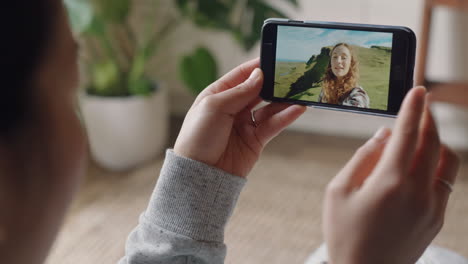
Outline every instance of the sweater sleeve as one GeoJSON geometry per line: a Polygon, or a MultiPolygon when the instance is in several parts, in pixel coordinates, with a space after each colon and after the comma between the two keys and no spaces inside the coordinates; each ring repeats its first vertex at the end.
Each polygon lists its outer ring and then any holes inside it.
{"type": "Polygon", "coordinates": [[[138,225],[130,234],[126,243],[125,255],[118,264],[195,263],[223,263],[226,253],[226,247],[223,242],[225,226],[236,204],[237,200],[246,180],[200,162],[176,155],[173,151],[168,150],[158,181],[146,211],[141,214],[138,225]]]}

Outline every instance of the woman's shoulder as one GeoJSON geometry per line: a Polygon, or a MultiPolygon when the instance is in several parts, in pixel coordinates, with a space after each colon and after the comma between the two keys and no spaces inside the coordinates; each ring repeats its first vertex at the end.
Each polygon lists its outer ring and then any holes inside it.
{"type": "Polygon", "coordinates": [[[370,100],[368,95],[366,91],[360,86],[356,86],[358,87],[353,88],[343,102],[343,105],[353,106],[358,107],[369,108],[370,104],[370,100]]]}
{"type": "Polygon", "coordinates": [[[364,89],[363,87],[359,86],[356,87],[351,90],[350,96],[353,95],[367,95],[367,93],[364,89]]]}

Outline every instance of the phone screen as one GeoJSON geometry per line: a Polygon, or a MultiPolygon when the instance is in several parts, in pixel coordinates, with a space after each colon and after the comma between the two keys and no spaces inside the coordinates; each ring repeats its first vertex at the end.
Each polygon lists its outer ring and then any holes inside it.
{"type": "Polygon", "coordinates": [[[279,25],[277,32],[276,57],[274,77],[274,97],[304,101],[364,108],[387,111],[389,103],[389,94],[393,37],[393,33],[369,31],[322,28],[299,27],[279,25]]]}

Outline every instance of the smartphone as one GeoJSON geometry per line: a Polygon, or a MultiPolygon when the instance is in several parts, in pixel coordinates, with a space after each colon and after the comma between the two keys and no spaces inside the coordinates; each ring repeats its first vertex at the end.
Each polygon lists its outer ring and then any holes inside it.
{"type": "Polygon", "coordinates": [[[267,19],[262,27],[261,67],[264,73],[264,84],[260,94],[263,99],[270,102],[285,102],[323,108],[369,114],[395,117],[398,113],[404,97],[413,85],[416,43],[416,37],[413,31],[407,27],[308,21],[300,21],[284,19],[267,19]]]}

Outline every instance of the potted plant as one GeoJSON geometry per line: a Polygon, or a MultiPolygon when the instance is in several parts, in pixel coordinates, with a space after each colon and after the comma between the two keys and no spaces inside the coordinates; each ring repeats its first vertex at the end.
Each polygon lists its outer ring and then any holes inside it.
{"type": "Polygon", "coordinates": [[[84,44],[85,51],[83,56],[86,91],[80,95],[80,106],[85,125],[87,129],[92,157],[100,166],[115,171],[129,169],[147,161],[160,154],[165,147],[168,127],[168,109],[166,92],[159,82],[154,81],[146,73],[146,65],[156,52],[158,41],[166,32],[149,32],[140,36],[130,27],[129,20],[132,4],[131,0],[65,0],[72,26],[84,44]]]}
{"type": "MultiPolygon", "coordinates": [[[[80,102],[91,145],[92,156],[101,166],[114,170],[120,170],[133,167],[153,157],[162,150],[167,136],[168,116],[168,109],[165,91],[161,88],[161,84],[150,79],[145,73],[146,65],[158,50],[158,44],[184,21],[188,21],[203,29],[228,32],[247,51],[251,50],[260,38],[260,29],[264,20],[270,17],[286,17],[283,13],[270,5],[264,0],[247,0],[243,1],[229,0],[173,0],[177,12],[156,30],[151,30],[156,17],[147,17],[148,30],[141,36],[128,24],[132,6],[132,0],[65,0],[73,28],[80,36],[86,47],[84,62],[88,79],[86,92],[81,96],[80,102]]],[[[180,77],[191,91],[196,94],[218,78],[218,69],[216,59],[207,47],[199,46],[193,52],[182,57],[179,64],[180,77]]],[[[158,0],[145,0],[156,10],[158,0]]],[[[296,6],[298,0],[283,0],[296,6]]]]}

